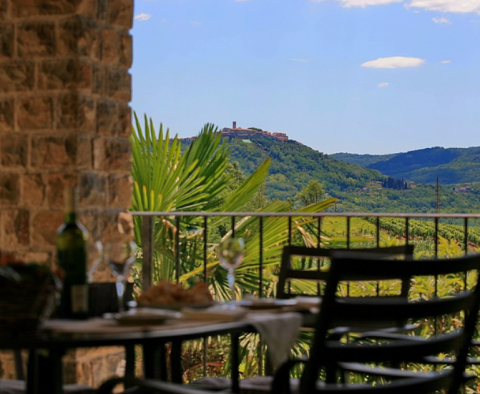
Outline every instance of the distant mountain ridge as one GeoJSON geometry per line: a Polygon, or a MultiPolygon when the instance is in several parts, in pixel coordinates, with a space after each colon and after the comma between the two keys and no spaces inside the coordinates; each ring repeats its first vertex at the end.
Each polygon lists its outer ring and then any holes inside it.
{"type": "Polygon", "coordinates": [[[450,148],[434,147],[401,153],[386,155],[363,155],[344,153],[337,153],[330,156],[336,159],[355,164],[363,165],[368,168],[378,170],[384,174],[398,179],[402,179],[429,184],[435,183],[438,177],[440,184],[454,184],[463,183],[480,182],[480,147],[460,148],[450,148]]]}

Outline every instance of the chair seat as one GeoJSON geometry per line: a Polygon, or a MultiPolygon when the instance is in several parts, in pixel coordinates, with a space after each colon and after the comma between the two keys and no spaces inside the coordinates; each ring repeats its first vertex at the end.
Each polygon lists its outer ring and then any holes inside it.
{"type": "MultiPolygon", "coordinates": [[[[0,394],[26,394],[26,385],[25,381],[21,380],[0,379],[0,394]]],[[[95,389],[87,385],[77,384],[64,384],[63,389],[65,394],[93,394],[97,391],[95,389]]]]}

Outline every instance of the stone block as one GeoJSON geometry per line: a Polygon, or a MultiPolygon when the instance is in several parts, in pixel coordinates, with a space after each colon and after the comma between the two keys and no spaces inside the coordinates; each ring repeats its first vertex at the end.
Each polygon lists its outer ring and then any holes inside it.
{"type": "Polygon", "coordinates": [[[33,97],[29,97],[17,100],[17,121],[18,127],[22,130],[53,129],[53,100],[49,97],[40,97],[37,96],[33,97]]]}
{"type": "Polygon", "coordinates": [[[1,139],[0,150],[0,164],[4,167],[26,167],[28,158],[28,137],[25,135],[15,134],[11,134],[8,138],[4,137],[1,139]]]}
{"type": "Polygon", "coordinates": [[[91,170],[93,167],[92,139],[89,135],[88,135],[77,134],[75,158],[76,156],[76,170],[91,170]]]}
{"type": "Polygon", "coordinates": [[[3,221],[3,232],[4,230],[3,238],[6,245],[9,245],[9,249],[29,245],[30,229],[29,222],[30,214],[28,210],[22,209],[17,209],[15,210],[9,210],[3,213],[4,216],[3,221]]]}
{"type": "Polygon", "coordinates": [[[131,29],[133,25],[133,20],[134,0],[116,0],[109,3],[109,23],[115,26],[122,27],[126,29],[131,29]]]}
{"type": "Polygon", "coordinates": [[[81,13],[81,14],[94,16],[95,12],[95,4],[94,0],[22,0],[20,1],[12,1],[11,4],[12,15],[16,17],[30,17],[42,15],[64,15],[76,13],[81,13]]]}
{"type": "Polygon", "coordinates": [[[93,173],[81,173],[79,176],[79,205],[83,208],[102,208],[106,206],[106,188],[107,182],[104,176],[98,173],[93,173]]]}
{"type": "Polygon", "coordinates": [[[105,87],[104,89],[105,83],[105,67],[94,65],[93,68],[93,81],[92,92],[95,94],[99,94],[103,96],[105,91],[105,87]]]}
{"type": "Polygon", "coordinates": [[[121,41],[120,37],[117,31],[113,29],[105,29],[100,30],[100,39],[101,43],[100,56],[102,63],[113,66],[119,66],[120,64],[121,53],[120,52],[121,44],[120,46],[121,41]]]}
{"type": "MultiPolygon", "coordinates": [[[[0,27],[0,60],[6,60],[10,59],[13,55],[14,45],[14,26],[11,24],[2,24],[0,27]]],[[[0,16],[0,21],[5,19],[0,16]]]]}
{"type": "Polygon", "coordinates": [[[94,154],[94,169],[110,172],[130,173],[131,167],[131,145],[129,139],[103,139],[99,138],[94,140],[93,150],[94,154]]]}
{"type": "Polygon", "coordinates": [[[20,196],[19,177],[17,173],[0,172],[0,205],[12,206],[17,204],[20,196]]]}
{"type": "Polygon", "coordinates": [[[37,55],[40,56],[53,56],[56,52],[55,26],[52,22],[33,22],[19,25],[17,29],[17,52],[20,57],[28,57],[37,55]]]}
{"type": "Polygon", "coordinates": [[[59,227],[64,221],[64,215],[62,210],[55,211],[51,209],[33,212],[31,232],[32,246],[35,248],[55,247],[55,242],[56,232],[59,227]]]}
{"type": "Polygon", "coordinates": [[[46,185],[41,174],[23,174],[20,180],[20,195],[21,193],[20,203],[22,206],[31,207],[40,207],[44,205],[46,194],[46,185]]]}
{"type": "Polygon", "coordinates": [[[132,133],[132,112],[130,106],[127,104],[123,105],[119,105],[119,130],[114,134],[120,137],[129,138],[132,133]]]}
{"type": "Polygon", "coordinates": [[[5,19],[7,15],[7,0],[0,0],[0,19],[5,20],[5,19]]]}
{"type": "Polygon", "coordinates": [[[38,81],[37,85],[39,89],[91,89],[92,83],[92,70],[91,65],[83,61],[76,59],[66,59],[68,60],[45,61],[40,67],[38,81]]]}
{"type": "Polygon", "coordinates": [[[99,50],[98,30],[94,22],[84,17],[76,15],[70,19],[60,24],[59,30],[60,32],[58,39],[58,52],[60,56],[68,56],[75,55],[86,56],[91,60],[98,60],[99,50]]]}
{"type": "Polygon", "coordinates": [[[130,175],[110,175],[108,179],[108,207],[111,208],[130,209],[132,202],[132,179],[130,175]]]}
{"type": "Polygon", "coordinates": [[[116,134],[116,130],[118,130],[118,122],[119,120],[118,115],[117,106],[115,102],[104,100],[106,101],[99,101],[97,104],[97,133],[103,135],[109,136],[113,136],[116,134]]]}
{"type": "Polygon", "coordinates": [[[5,100],[0,100],[0,133],[9,132],[14,130],[14,103],[13,99],[9,99],[5,100]]]}
{"type": "Polygon", "coordinates": [[[42,136],[32,138],[32,145],[36,148],[32,150],[31,157],[31,166],[38,169],[57,168],[67,167],[71,166],[73,168],[76,162],[78,148],[77,139],[75,136],[64,137],[42,136]]]}
{"type": "Polygon", "coordinates": [[[47,196],[48,206],[55,209],[63,209],[65,204],[64,199],[64,192],[66,188],[72,188],[77,186],[78,180],[78,174],[74,174],[70,173],[67,174],[63,173],[52,173],[48,175],[47,188],[47,196]]]}
{"type": "Polygon", "coordinates": [[[108,98],[116,99],[122,102],[126,103],[130,102],[131,98],[131,75],[126,71],[121,70],[107,69],[105,79],[105,92],[108,98]]]}
{"type": "Polygon", "coordinates": [[[125,34],[121,36],[121,65],[126,68],[129,69],[131,68],[133,59],[133,40],[131,35],[129,34],[125,34]]]}
{"type": "Polygon", "coordinates": [[[85,132],[95,133],[95,112],[94,103],[92,98],[76,94],[70,94],[59,97],[58,112],[57,129],[80,129],[85,132]]]}
{"type": "Polygon", "coordinates": [[[0,64],[0,92],[19,92],[32,90],[34,86],[34,64],[31,62],[13,62],[5,64],[0,64]]]}

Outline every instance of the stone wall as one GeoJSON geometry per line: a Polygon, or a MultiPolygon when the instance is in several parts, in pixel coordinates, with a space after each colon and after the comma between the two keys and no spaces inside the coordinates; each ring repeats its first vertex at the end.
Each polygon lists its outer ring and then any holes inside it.
{"type": "MultiPolygon", "coordinates": [[[[129,32],[133,19],[133,0],[0,0],[0,250],[13,253],[20,258],[52,264],[55,257],[54,239],[56,230],[63,220],[63,191],[66,186],[77,186],[80,220],[88,229],[92,238],[106,240],[112,237],[116,229],[118,213],[131,207],[131,149],[128,138],[131,130],[131,77],[128,71],[132,61],[132,38],[129,32]]],[[[69,357],[69,365],[76,365],[72,380],[97,384],[107,375],[114,373],[123,355],[117,351],[97,350],[75,353],[69,357]],[[96,360],[102,360],[98,368],[94,367],[96,360]],[[91,373],[96,370],[102,372],[102,376],[91,373]]],[[[0,356],[1,371],[5,372],[6,364],[0,356]]]]}
{"type": "Polygon", "coordinates": [[[54,257],[54,238],[56,230],[63,220],[63,191],[66,186],[77,185],[81,220],[95,238],[107,238],[114,229],[117,213],[129,207],[131,200],[130,170],[131,160],[129,137],[131,126],[131,111],[128,103],[131,98],[131,77],[128,71],[132,61],[132,38],[129,32],[133,18],[133,0],[0,0],[0,250],[13,252],[22,257],[50,263],[54,257]]]}

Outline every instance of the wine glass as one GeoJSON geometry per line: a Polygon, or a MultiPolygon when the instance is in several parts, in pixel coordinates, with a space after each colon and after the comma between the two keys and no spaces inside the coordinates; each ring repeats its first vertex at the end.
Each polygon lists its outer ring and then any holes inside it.
{"type": "Polygon", "coordinates": [[[218,253],[220,261],[221,266],[228,271],[227,277],[231,292],[231,300],[235,301],[236,298],[235,293],[235,269],[239,267],[243,260],[244,242],[242,238],[228,237],[222,240],[218,246],[218,253]]]}
{"type": "Polygon", "coordinates": [[[93,283],[93,274],[96,270],[102,260],[103,256],[103,246],[100,240],[95,241],[89,239],[87,242],[87,279],[88,283],[93,283]]]}
{"type": "Polygon", "coordinates": [[[118,310],[120,313],[125,311],[124,304],[125,306],[125,292],[127,280],[132,266],[136,259],[136,246],[134,242],[118,241],[120,242],[113,242],[105,244],[105,256],[112,272],[116,277],[116,289],[118,300],[118,310]]]}

